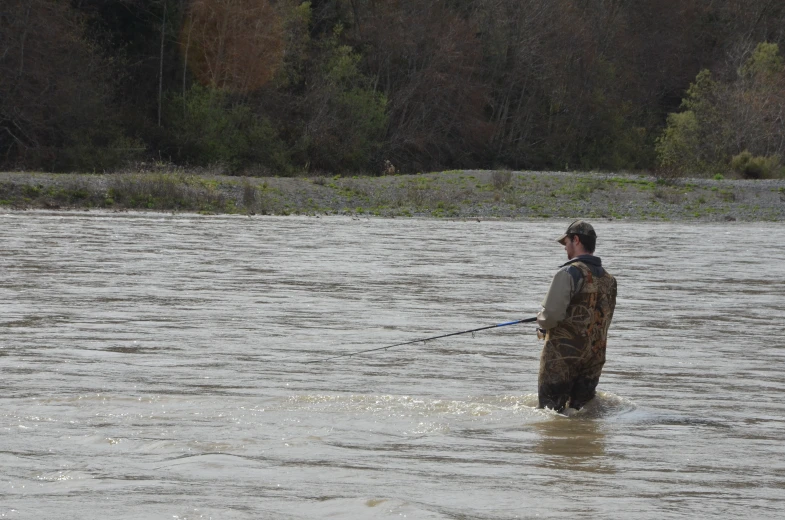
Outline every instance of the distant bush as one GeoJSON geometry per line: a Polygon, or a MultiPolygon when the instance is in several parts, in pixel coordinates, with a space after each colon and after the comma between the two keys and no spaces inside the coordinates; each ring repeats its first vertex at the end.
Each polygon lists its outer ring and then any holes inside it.
{"type": "Polygon", "coordinates": [[[714,170],[725,162],[723,151],[726,147],[726,137],[727,133],[721,112],[717,108],[721,91],[721,85],[715,82],[709,70],[702,70],[691,85],[682,103],[683,112],[669,114],[667,118],[667,126],[662,135],[656,140],[656,149],[661,167],[668,169],[674,169],[686,174],[699,174],[714,170]]]}
{"type": "Polygon", "coordinates": [[[690,111],[679,113],[670,113],[667,118],[667,126],[661,137],[657,140],[656,147],[661,166],[667,169],[674,168],[687,172],[692,171],[699,171],[705,168],[700,157],[696,152],[700,141],[698,121],[694,112],[690,111]]]}
{"type": "Polygon", "coordinates": [[[779,173],[781,161],[779,156],[771,156],[767,157],[759,156],[753,156],[749,151],[745,151],[733,157],[731,161],[731,165],[732,169],[746,179],[758,179],[775,177],[779,173]]]}
{"type": "Polygon", "coordinates": [[[166,121],[172,141],[170,145],[175,161],[203,166],[224,163],[232,173],[237,173],[250,166],[260,166],[277,174],[288,174],[292,170],[286,146],[269,120],[253,113],[250,106],[234,102],[228,94],[222,91],[195,85],[183,95],[168,96],[166,108],[166,121]]]}
{"type": "Polygon", "coordinates": [[[387,99],[383,94],[359,87],[356,87],[348,91],[340,93],[330,105],[334,122],[343,131],[338,136],[334,134],[327,139],[317,139],[313,141],[313,150],[316,155],[328,158],[327,163],[334,159],[336,163],[328,165],[334,170],[338,170],[342,167],[355,171],[368,168],[380,146],[383,133],[387,123],[386,108],[387,99]]]}
{"type": "Polygon", "coordinates": [[[512,172],[505,170],[500,171],[496,171],[492,172],[491,179],[493,185],[496,190],[500,190],[508,186],[511,182],[512,176],[512,172]]]}
{"type": "MultiPolygon", "coordinates": [[[[86,172],[102,172],[115,170],[131,161],[140,157],[145,151],[145,145],[140,141],[117,134],[111,137],[111,141],[106,142],[106,138],[101,139],[96,137],[94,132],[81,132],[71,136],[68,144],[59,150],[54,170],[86,172]]],[[[102,129],[109,133],[109,128],[102,129]]]]}
{"type": "Polygon", "coordinates": [[[360,55],[354,52],[351,47],[338,44],[338,38],[343,28],[338,27],[334,35],[322,43],[322,67],[315,71],[310,81],[311,89],[308,97],[310,118],[307,122],[304,139],[312,167],[329,171],[355,171],[370,170],[381,148],[388,121],[386,95],[372,87],[370,79],[361,72],[359,67],[360,55]]]}

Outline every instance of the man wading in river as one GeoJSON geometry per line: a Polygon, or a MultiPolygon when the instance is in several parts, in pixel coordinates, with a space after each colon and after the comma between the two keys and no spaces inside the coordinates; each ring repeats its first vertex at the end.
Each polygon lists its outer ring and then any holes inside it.
{"type": "Polygon", "coordinates": [[[539,408],[549,408],[561,413],[567,406],[574,409],[580,409],[595,396],[595,392],[605,360],[607,332],[611,322],[616,304],[617,284],[615,278],[603,269],[600,258],[593,255],[597,236],[592,226],[579,220],[571,223],[564,235],[557,240],[566,250],[568,262],[562,265],[555,275],[537,317],[539,338],[546,340],[541,356],[538,383],[539,408]]]}

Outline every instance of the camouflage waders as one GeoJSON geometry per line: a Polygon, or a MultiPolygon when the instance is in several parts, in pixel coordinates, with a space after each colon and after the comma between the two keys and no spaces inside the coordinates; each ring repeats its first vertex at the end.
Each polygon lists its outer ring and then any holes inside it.
{"type": "Polygon", "coordinates": [[[605,271],[602,276],[593,276],[587,265],[579,261],[572,263],[583,274],[583,283],[579,292],[572,299],[567,309],[566,318],[547,332],[545,345],[541,354],[538,384],[539,406],[551,408],[560,412],[568,405],[578,410],[595,396],[595,392],[605,360],[607,332],[615,309],[617,286],[615,278],[605,271]]]}

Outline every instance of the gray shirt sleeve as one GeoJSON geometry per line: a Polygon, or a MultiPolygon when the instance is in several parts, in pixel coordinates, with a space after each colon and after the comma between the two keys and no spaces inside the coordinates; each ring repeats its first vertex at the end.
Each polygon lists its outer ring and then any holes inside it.
{"type": "Polygon", "coordinates": [[[572,298],[574,290],[573,283],[574,285],[573,277],[565,270],[563,269],[556,272],[552,281],[549,289],[542,303],[542,309],[537,316],[537,322],[540,327],[546,329],[552,329],[561,321],[566,317],[566,310],[572,298]]]}

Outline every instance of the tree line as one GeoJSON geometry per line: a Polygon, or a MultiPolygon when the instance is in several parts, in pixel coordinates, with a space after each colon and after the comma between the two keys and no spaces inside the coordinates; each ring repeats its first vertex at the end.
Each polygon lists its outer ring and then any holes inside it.
{"type": "Polygon", "coordinates": [[[771,0],[311,0],[4,0],[0,5],[0,166],[7,169],[41,169],[49,171],[112,171],[138,161],[159,161],[186,166],[214,166],[233,173],[287,175],[305,171],[387,173],[459,168],[650,170],[711,174],[736,169],[748,176],[763,176],[781,168],[785,142],[785,75],[781,51],[785,42],[785,1],[771,0]]]}

